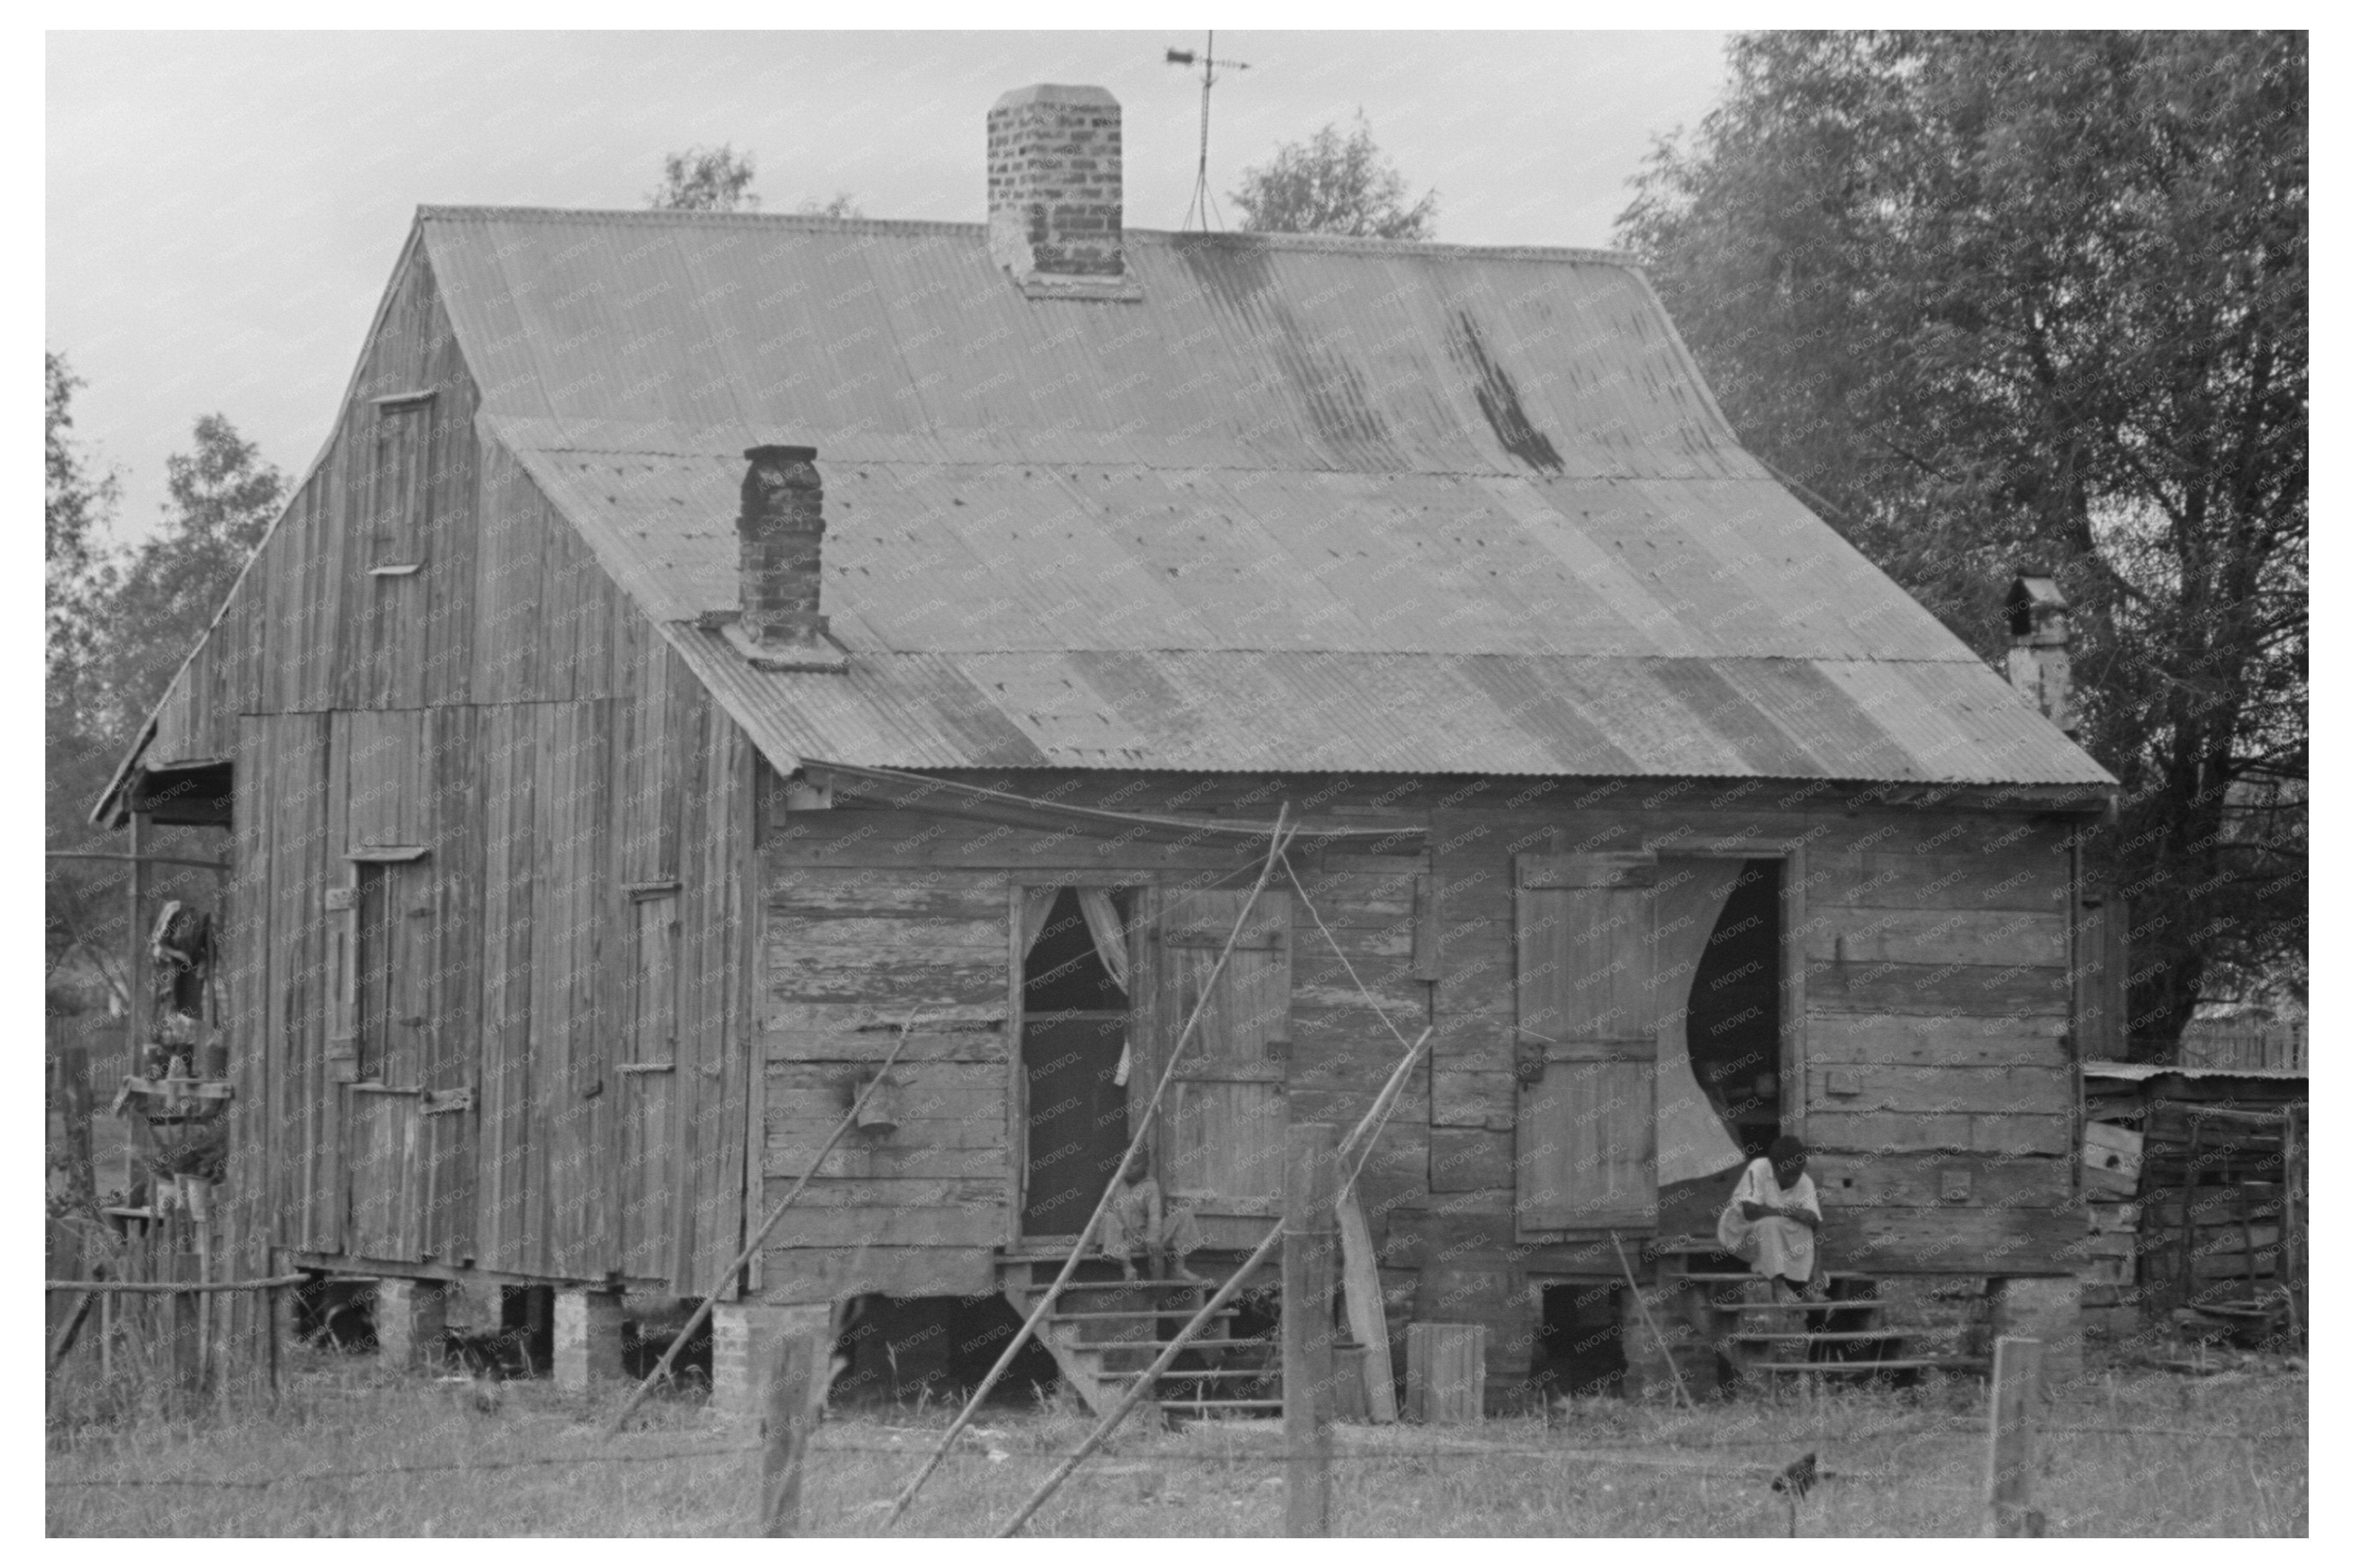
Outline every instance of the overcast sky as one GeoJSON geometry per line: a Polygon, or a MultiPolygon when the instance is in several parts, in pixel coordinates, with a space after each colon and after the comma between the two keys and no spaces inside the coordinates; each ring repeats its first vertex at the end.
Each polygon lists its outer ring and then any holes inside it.
{"type": "MultiPolygon", "coordinates": [[[[123,474],[122,537],[147,531],[163,499],[163,464],[203,412],[222,412],[292,477],[314,458],[416,207],[423,203],[642,207],[665,151],[725,141],[756,154],[763,208],[782,211],[847,190],[871,217],[981,221],[985,110],[1006,89],[1047,80],[1107,86],[1123,102],[1128,224],[1180,228],[1195,170],[1199,81],[1162,59],[1167,47],[1200,47],[1198,33],[1127,33],[50,34],[48,51],[47,340],[89,384],[76,402],[77,430],[123,474]]],[[[1604,245],[1651,138],[1704,114],[1722,82],[1722,36],[1714,33],[1220,33],[1216,53],[1249,63],[1214,90],[1211,186],[1223,201],[1244,166],[1360,109],[1415,188],[1439,190],[1438,237],[1454,242],[1604,245]]]]}

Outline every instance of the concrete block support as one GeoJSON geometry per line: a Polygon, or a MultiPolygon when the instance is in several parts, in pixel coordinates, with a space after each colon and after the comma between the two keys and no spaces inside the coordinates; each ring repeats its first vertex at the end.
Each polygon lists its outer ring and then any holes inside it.
{"type": "Polygon", "coordinates": [[[622,1298],[618,1291],[559,1290],[555,1298],[553,1370],[557,1388],[569,1392],[585,1392],[593,1383],[618,1380],[623,1375],[621,1350],[622,1298]]]}
{"type": "Polygon", "coordinates": [[[2080,1283],[2073,1275],[2044,1277],[2005,1277],[1989,1279],[1991,1329],[1994,1337],[2014,1336],[2036,1339],[2041,1342],[2041,1393],[2050,1398],[2083,1374],[2080,1283]]]}
{"type": "Polygon", "coordinates": [[[429,1365],[440,1353],[446,1319],[445,1287],[439,1281],[387,1278],[377,1283],[375,1324],[380,1357],[387,1366],[408,1369],[429,1365]]]}
{"type": "Polygon", "coordinates": [[[787,1332],[822,1333],[829,1323],[830,1310],[826,1306],[779,1306],[752,1303],[719,1304],[713,1311],[713,1409],[726,1415],[757,1415],[760,1411],[765,1381],[776,1360],[779,1343],[787,1332]]]}

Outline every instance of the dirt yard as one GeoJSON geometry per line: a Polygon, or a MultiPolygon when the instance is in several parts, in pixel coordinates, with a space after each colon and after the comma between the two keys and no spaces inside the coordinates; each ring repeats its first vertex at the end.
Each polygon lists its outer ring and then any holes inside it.
{"type": "MultiPolygon", "coordinates": [[[[50,1425],[46,1520],[50,1535],[726,1535],[749,1531],[757,1460],[749,1424],[721,1420],[690,1396],[653,1403],[642,1426],[608,1445],[597,1434],[621,1394],[567,1399],[545,1383],[509,1385],[495,1414],[476,1411],[469,1385],[380,1373],[371,1358],[311,1357],[294,1369],[279,1409],[194,1428],[175,1424],[50,1425]]],[[[1334,1487],[1335,1533],[1362,1535],[1779,1536],[1789,1523],[1771,1475],[1813,1451],[1824,1477],[1798,1510],[1798,1533],[1820,1536],[1981,1534],[1985,1454],[1984,1389],[1968,1382],[1928,1390],[1712,1405],[1689,1413],[1613,1401],[1588,1401],[1553,1420],[1492,1420],[1475,1428],[1340,1428],[1334,1487]]],[[[2303,1535],[2307,1530],[2307,1385],[2303,1372],[2240,1371],[2203,1379],[2147,1371],[2098,1374],[2041,1412],[2032,1498],[2055,1536],[2303,1535]]],[[[1127,1431],[1079,1472],[1034,1523],[1034,1533],[1062,1536],[1262,1536],[1281,1530],[1278,1422],[1217,1422],[1127,1431]]],[[[936,1476],[905,1524],[907,1534],[991,1534],[1089,1426],[1076,1410],[1051,1405],[991,1413],[936,1476]]],[[[937,1406],[830,1417],[814,1440],[805,1497],[810,1534],[869,1535],[949,1420],[937,1406]]]]}

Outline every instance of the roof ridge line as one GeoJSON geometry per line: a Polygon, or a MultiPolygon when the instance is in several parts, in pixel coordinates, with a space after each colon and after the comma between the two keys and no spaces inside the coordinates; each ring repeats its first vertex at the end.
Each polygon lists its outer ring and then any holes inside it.
{"type": "MultiPolygon", "coordinates": [[[[639,226],[711,224],[776,227],[818,233],[900,233],[986,237],[986,224],[955,220],[829,217],[818,214],[444,204],[420,204],[415,212],[418,222],[488,221],[554,222],[588,220],[639,226]]],[[[1631,252],[1608,248],[1561,246],[1519,242],[1486,245],[1453,241],[1394,239],[1316,233],[1225,231],[1211,233],[1127,228],[1122,236],[1158,245],[1222,247],[1382,256],[1421,256],[1557,261],[1642,270],[1642,261],[1631,252]]]]}

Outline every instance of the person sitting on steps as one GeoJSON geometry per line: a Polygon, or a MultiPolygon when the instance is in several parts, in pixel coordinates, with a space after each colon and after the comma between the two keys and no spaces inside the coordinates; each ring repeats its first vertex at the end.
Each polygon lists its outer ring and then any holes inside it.
{"type": "Polygon", "coordinates": [[[1749,1161],[1719,1219],[1717,1233],[1720,1247],[1749,1263],[1754,1273],[1773,1281],[1776,1298],[1822,1299],[1821,1278],[1816,1261],[1816,1233],[1823,1219],[1815,1187],[1807,1171],[1808,1150],[1799,1139],[1787,1135],[1775,1138],[1765,1156],[1749,1161]]]}
{"type": "Polygon", "coordinates": [[[1201,1245],[1200,1230],[1191,1207],[1165,1213],[1160,1184],[1150,1173],[1146,1151],[1140,1147],[1121,1171],[1122,1186],[1106,1211],[1100,1249],[1106,1256],[1119,1258],[1124,1279],[1136,1280],[1135,1255],[1144,1254],[1150,1278],[1174,1278],[1190,1283],[1206,1283],[1185,1267],[1185,1257],[1201,1245]]]}

